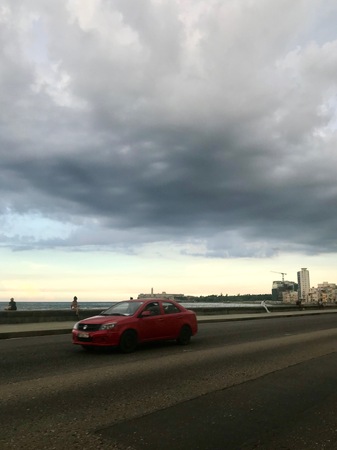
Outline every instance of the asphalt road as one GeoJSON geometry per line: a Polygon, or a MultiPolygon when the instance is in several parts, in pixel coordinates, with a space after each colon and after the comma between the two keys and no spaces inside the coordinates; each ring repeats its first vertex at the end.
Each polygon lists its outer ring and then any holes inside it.
{"type": "Polygon", "coordinates": [[[88,353],[71,344],[70,336],[50,336],[0,341],[0,449],[91,449],[95,448],[124,450],[193,449],[337,449],[336,398],[335,390],[337,371],[337,332],[335,315],[327,315],[238,322],[229,322],[201,325],[199,333],[188,347],[180,347],[172,343],[145,345],[132,355],[121,355],[117,351],[88,353]]]}

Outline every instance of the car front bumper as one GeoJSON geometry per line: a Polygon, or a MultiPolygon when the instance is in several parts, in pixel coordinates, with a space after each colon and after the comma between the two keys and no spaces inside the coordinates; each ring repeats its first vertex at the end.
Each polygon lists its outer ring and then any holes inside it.
{"type": "Polygon", "coordinates": [[[87,332],[76,330],[72,330],[72,336],[73,344],[77,345],[100,346],[118,346],[120,337],[119,333],[104,330],[100,331],[87,332]]]}

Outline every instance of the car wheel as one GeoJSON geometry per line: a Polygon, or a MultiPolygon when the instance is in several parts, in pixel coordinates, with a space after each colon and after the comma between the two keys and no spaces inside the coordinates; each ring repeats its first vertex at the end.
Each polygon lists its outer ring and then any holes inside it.
{"type": "Polygon", "coordinates": [[[181,345],[185,345],[189,344],[192,334],[191,328],[188,325],[184,325],[181,329],[179,335],[177,339],[177,343],[181,345]]]}
{"type": "Polygon", "coordinates": [[[135,351],[136,348],[138,343],[137,335],[135,331],[131,330],[127,330],[122,334],[119,345],[120,350],[124,353],[129,353],[135,351]]]}

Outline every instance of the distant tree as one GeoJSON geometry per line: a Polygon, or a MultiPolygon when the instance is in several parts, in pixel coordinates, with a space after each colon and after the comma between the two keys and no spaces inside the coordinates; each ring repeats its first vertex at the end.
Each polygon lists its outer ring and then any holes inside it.
{"type": "Polygon", "coordinates": [[[198,302],[207,302],[211,303],[218,302],[255,302],[268,301],[272,300],[271,294],[248,294],[240,295],[242,294],[234,295],[230,295],[226,294],[225,298],[221,295],[212,294],[212,295],[193,297],[193,301],[198,302]]]}

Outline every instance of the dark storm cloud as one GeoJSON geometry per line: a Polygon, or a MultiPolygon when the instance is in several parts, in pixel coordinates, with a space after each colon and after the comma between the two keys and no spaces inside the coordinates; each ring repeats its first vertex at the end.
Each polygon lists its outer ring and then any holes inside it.
{"type": "Polygon", "coordinates": [[[289,9],[290,1],[277,1],[272,10],[268,2],[251,3],[249,12],[240,1],[235,8],[231,3],[201,2],[190,3],[145,1],[137,3],[123,1],[97,2],[95,8],[84,7],[80,2],[29,2],[15,9],[10,1],[2,12],[1,21],[3,48],[0,58],[7,68],[0,76],[2,96],[5,106],[1,112],[1,210],[4,218],[8,213],[23,215],[38,212],[42,216],[77,228],[64,236],[37,238],[21,235],[10,240],[5,232],[0,243],[21,248],[67,247],[94,248],[110,247],[131,252],[146,243],[165,242],[180,245],[184,252],[212,257],[270,256],[283,250],[316,254],[336,251],[337,202],[336,153],[336,104],[337,39],[332,29],[327,42],[316,43],[309,31],[319,29],[319,19],[326,24],[326,14],[333,3],[311,1],[289,9]],[[34,38],[32,19],[44,40],[38,47],[29,44],[34,38]]]}

